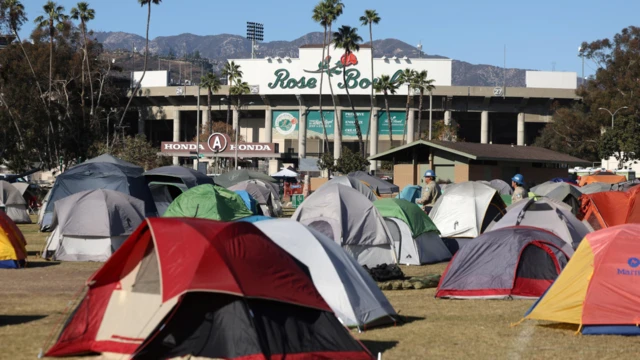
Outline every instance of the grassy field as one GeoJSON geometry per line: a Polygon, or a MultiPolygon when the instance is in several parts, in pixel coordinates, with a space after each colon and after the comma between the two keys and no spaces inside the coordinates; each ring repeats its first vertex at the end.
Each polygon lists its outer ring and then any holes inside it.
{"type": "MultiPolygon", "coordinates": [[[[577,327],[528,321],[514,327],[509,325],[518,321],[533,301],[441,300],[434,299],[434,289],[421,290],[387,291],[386,295],[399,313],[406,318],[406,323],[395,326],[370,330],[360,334],[354,331],[353,335],[361,340],[374,353],[383,352],[382,359],[467,359],[608,359],[635,358],[640,351],[640,338],[609,336],[587,336],[575,335],[577,327]]],[[[41,249],[46,235],[38,233],[35,225],[21,226],[28,242],[30,266],[24,270],[3,270],[0,281],[0,359],[34,359],[55,327],[62,319],[62,315],[68,304],[82,287],[85,280],[101,265],[94,263],[61,263],[40,261],[36,256],[41,249]]],[[[408,276],[441,273],[446,264],[428,266],[402,268],[408,276]]]]}

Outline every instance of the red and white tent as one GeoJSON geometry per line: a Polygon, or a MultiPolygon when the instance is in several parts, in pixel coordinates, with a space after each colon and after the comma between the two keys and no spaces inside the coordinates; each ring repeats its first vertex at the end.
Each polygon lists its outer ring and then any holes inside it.
{"type": "Polygon", "coordinates": [[[300,359],[321,355],[344,359],[371,359],[371,355],[339,322],[314,286],[305,268],[252,225],[245,223],[226,223],[194,218],[148,218],[88,281],[88,290],[64,327],[56,343],[47,351],[46,356],[70,356],[89,352],[133,354],[135,358],[170,358],[189,355],[216,358],[270,359],[283,357],[300,359]]]}

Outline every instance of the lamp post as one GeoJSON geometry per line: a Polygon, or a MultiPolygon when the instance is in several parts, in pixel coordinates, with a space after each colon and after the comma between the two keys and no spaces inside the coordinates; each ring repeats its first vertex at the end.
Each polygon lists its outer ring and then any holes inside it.
{"type": "Polygon", "coordinates": [[[623,109],[627,109],[628,108],[627,106],[623,106],[614,111],[613,113],[609,110],[605,108],[602,108],[602,107],[597,110],[599,110],[608,112],[611,115],[612,119],[612,123],[611,128],[615,127],[614,126],[614,121],[616,113],[623,109]]]}
{"type": "Polygon", "coordinates": [[[432,108],[433,110],[432,101],[432,91],[429,91],[429,127],[428,140],[431,141],[432,139],[432,108]]]}
{"type": "Polygon", "coordinates": [[[264,25],[261,23],[247,22],[247,27],[246,38],[252,42],[251,47],[251,58],[255,60],[255,51],[257,47],[257,41],[264,41],[264,25]]]}
{"type": "Polygon", "coordinates": [[[581,57],[582,61],[582,76],[581,78],[583,84],[585,79],[584,74],[584,67],[585,63],[584,58],[584,54],[582,54],[583,48],[581,45],[578,49],[579,53],[578,55],[581,57]]]}
{"type": "Polygon", "coordinates": [[[240,123],[241,110],[242,106],[254,105],[254,102],[250,102],[247,104],[238,106],[238,117],[234,134],[235,136],[235,143],[234,162],[235,170],[237,170],[238,166],[238,142],[240,123]]]}

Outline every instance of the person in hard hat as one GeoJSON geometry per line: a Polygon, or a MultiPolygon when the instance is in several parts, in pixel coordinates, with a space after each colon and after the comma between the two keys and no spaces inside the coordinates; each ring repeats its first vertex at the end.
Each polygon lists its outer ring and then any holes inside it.
{"type": "Polygon", "coordinates": [[[423,188],[421,198],[416,201],[419,204],[423,206],[423,210],[428,214],[435,203],[442,193],[440,187],[435,181],[436,176],[434,170],[427,170],[424,175],[424,180],[425,184],[423,188]]]}
{"type": "Polygon", "coordinates": [[[514,190],[513,194],[512,195],[512,204],[524,199],[527,198],[527,192],[523,186],[524,184],[524,179],[523,175],[519,174],[517,174],[510,180],[512,180],[512,184],[511,184],[514,190]]]}

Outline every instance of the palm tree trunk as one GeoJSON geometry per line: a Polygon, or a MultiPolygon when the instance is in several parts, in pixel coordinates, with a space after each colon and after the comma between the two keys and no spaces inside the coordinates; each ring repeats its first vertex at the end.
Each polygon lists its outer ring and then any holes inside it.
{"type": "MultiPolygon", "coordinates": [[[[331,72],[328,72],[327,76],[331,95],[332,102],[334,110],[334,148],[336,142],[339,146],[339,152],[341,155],[342,141],[342,132],[341,121],[338,121],[339,116],[338,115],[338,111],[332,86],[331,77],[331,72]]],[[[327,48],[327,58],[330,58],[330,51],[331,45],[330,42],[327,48]]],[[[328,32],[328,36],[331,36],[332,32],[332,27],[333,26],[329,25],[328,32]]],[[[337,159],[335,151],[334,152],[334,159],[337,159]]],[[[331,66],[329,63],[329,69],[331,66]]]]}
{"type": "Polygon", "coordinates": [[[45,107],[46,109],[46,103],[44,99],[44,95],[42,91],[42,88],[38,80],[38,78],[35,72],[29,57],[16,30],[17,29],[12,29],[15,36],[28,64],[33,76],[35,81],[42,100],[45,107]]]}
{"type": "Polygon", "coordinates": [[[86,26],[83,20],[82,23],[82,32],[84,40],[84,52],[87,69],[87,74],[90,87],[90,98],[91,102],[90,115],[92,120],[95,114],[94,111],[94,94],[92,81],[91,74],[90,64],[88,50],[88,46],[86,34],[86,26]]]}
{"type": "Polygon", "coordinates": [[[212,92],[210,87],[208,87],[207,92],[207,97],[208,117],[208,134],[210,135],[212,132],[212,127],[213,129],[212,123],[213,119],[212,114],[212,109],[211,100],[212,92]]]}
{"type": "MultiPolygon", "coordinates": [[[[322,57],[321,64],[320,82],[319,93],[319,111],[323,129],[324,143],[323,151],[327,153],[329,152],[329,145],[328,136],[326,128],[326,125],[323,112],[322,101],[322,91],[324,74],[325,54],[327,32],[327,28],[325,24],[324,28],[322,57]]],[[[334,124],[335,122],[336,114],[334,114],[334,124]]]]}
{"type": "Polygon", "coordinates": [[[49,72],[49,76],[48,99],[48,100],[49,105],[51,100],[52,82],[52,74],[53,68],[52,70],[53,62],[53,44],[54,38],[53,40],[54,32],[53,23],[53,19],[50,19],[50,50],[49,72]]]}
{"type": "MultiPolygon", "coordinates": [[[[377,121],[377,117],[375,118],[373,117],[374,111],[374,88],[373,84],[374,80],[374,67],[373,54],[374,48],[373,50],[372,29],[372,24],[370,21],[369,26],[370,37],[371,53],[371,94],[370,101],[371,99],[370,117],[370,121],[377,121]]],[[[370,123],[367,129],[365,145],[365,152],[369,145],[369,137],[371,129],[372,124],[370,123]]],[[[377,139],[372,140],[377,142],[377,139]]]]}
{"type": "Polygon", "coordinates": [[[388,95],[386,91],[384,93],[385,104],[385,108],[387,116],[388,128],[389,132],[390,148],[394,148],[393,147],[392,126],[389,108],[388,97],[388,95]]]}
{"type": "Polygon", "coordinates": [[[421,140],[422,136],[421,135],[421,124],[423,105],[423,99],[424,91],[421,87],[420,91],[419,100],[419,104],[418,123],[417,127],[418,135],[418,140],[421,140]]]}
{"type": "Polygon", "coordinates": [[[227,106],[227,115],[226,120],[227,130],[230,123],[231,107],[231,88],[232,84],[231,83],[231,79],[229,79],[228,86],[227,106]]]}
{"type": "Polygon", "coordinates": [[[83,123],[83,126],[86,126],[85,109],[85,62],[86,54],[83,48],[83,59],[81,63],[81,107],[83,123]]]}
{"type": "Polygon", "coordinates": [[[401,145],[405,144],[406,135],[407,131],[407,123],[409,120],[409,112],[411,93],[411,85],[409,84],[407,85],[408,91],[407,98],[405,115],[405,119],[403,127],[403,136],[402,140],[401,145]]]}
{"type": "MultiPolygon", "coordinates": [[[[365,158],[364,150],[364,146],[361,129],[359,123],[356,111],[351,98],[348,88],[346,80],[346,72],[343,68],[343,81],[344,85],[350,105],[354,115],[356,134],[358,139],[359,149],[360,154],[365,158]]],[[[346,52],[345,55],[349,55],[346,52]]]]}
{"type": "Polygon", "coordinates": [[[149,33],[151,10],[151,5],[152,1],[148,1],[148,14],[146,30],[146,37],[145,56],[144,61],[143,72],[139,81],[135,88],[134,88],[124,109],[123,114],[120,120],[119,125],[120,126],[122,125],[128,109],[134,97],[137,93],[141,87],[141,84],[145,76],[147,68],[148,53],[149,41],[149,33]]]}

